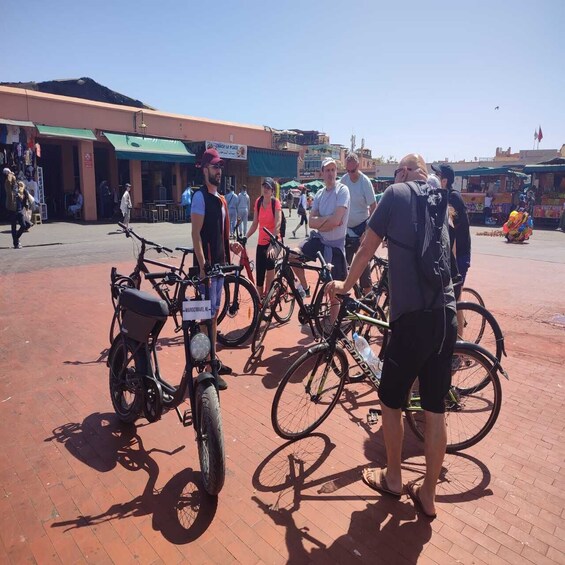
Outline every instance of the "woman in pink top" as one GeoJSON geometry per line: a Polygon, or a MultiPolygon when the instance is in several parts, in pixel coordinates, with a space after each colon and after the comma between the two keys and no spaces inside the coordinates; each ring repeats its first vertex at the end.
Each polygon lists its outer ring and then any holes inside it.
{"type": "Polygon", "coordinates": [[[267,176],[262,185],[262,196],[256,200],[254,207],[253,221],[246,235],[247,240],[259,228],[258,243],[256,253],[256,286],[260,297],[262,300],[269,289],[274,277],[276,250],[269,248],[269,238],[262,228],[265,227],[272,233],[280,237],[281,214],[282,214],[280,201],[275,198],[275,181],[271,178],[267,176]]]}

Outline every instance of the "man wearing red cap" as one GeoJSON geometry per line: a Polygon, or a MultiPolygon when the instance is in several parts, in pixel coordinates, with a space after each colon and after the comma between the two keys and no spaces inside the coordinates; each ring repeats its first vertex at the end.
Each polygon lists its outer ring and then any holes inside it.
{"type": "MultiPolygon", "coordinates": [[[[192,199],[191,215],[192,223],[192,235],[195,263],[200,269],[200,277],[204,278],[206,274],[206,267],[218,264],[228,264],[230,260],[230,249],[229,240],[230,228],[227,204],[225,198],[217,192],[221,182],[223,162],[216,150],[211,148],[204,152],[200,166],[203,172],[204,184],[194,195],[192,199]]],[[[211,340],[216,344],[217,322],[217,316],[221,301],[223,286],[223,276],[210,280],[210,296],[213,320],[211,340]]],[[[218,388],[224,391],[228,385],[220,375],[231,374],[233,369],[222,363],[219,370],[218,379],[218,388]]]]}

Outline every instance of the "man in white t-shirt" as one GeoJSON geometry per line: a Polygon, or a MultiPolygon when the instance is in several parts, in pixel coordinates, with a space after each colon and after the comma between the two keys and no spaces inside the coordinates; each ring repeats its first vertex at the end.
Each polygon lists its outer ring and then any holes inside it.
{"type": "MultiPolygon", "coordinates": [[[[333,264],[332,275],[334,280],[344,280],[347,276],[347,264],[345,256],[345,238],[349,212],[350,199],[348,187],[337,180],[337,164],[333,158],[325,158],[322,163],[322,176],[326,187],[315,194],[309,219],[311,231],[308,239],[304,240],[296,250],[307,257],[309,261],[316,261],[318,250],[322,253],[326,262],[333,264]]],[[[304,270],[296,267],[294,270],[307,296],[309,296],[304,270]]],[[[337,311],[334,307],[338,302],[332,304],[332,321],[337,315],[337,311]]]]}
{"type": "MultiPolygon", "coordinates": [[[[359,170],[359,161],[358,156],[352,152],[346,157],[346,167],[347,173],[339,180],[349,188],[350,198],[350,206],[349,217],[347,227],[346,248],[346,256],[348,264],[351,264],[352,259],[359,247],[361,239],[364,234],[368,219],[376,207],[376,200],[372,184],[369,178],[359,170]]],[[[362,274],[359,280],[364,294],[368,293],[371,287],[371,279],[369,266],[367,265],[362,274]]]]}

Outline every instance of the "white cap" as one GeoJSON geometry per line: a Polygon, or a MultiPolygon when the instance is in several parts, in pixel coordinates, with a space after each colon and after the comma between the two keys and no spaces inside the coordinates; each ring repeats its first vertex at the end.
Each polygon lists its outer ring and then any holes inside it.
{"type": "Polygon", "coordinates": [[[322,161],[322,165],[321,166],[322,170],[328,165],[332,163],[334,163],[336,166],[337,168],[337,164],[335,160],[336,159],[330,158],[332,157],[327,157],[322,161]]]}
{"type": "Polygon", "coordinates": [[[12,172],[11,169],[7,168],[4,168],[3,171],[4,174],[7,175],[11,173],[12,172]]]}

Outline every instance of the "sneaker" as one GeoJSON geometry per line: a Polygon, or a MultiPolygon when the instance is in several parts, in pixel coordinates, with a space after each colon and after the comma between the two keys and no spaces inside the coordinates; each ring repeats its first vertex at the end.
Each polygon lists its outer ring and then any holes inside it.
{"type": "Polygon", "coordinates": [[[233,374],[233,372],[232,368],[231,368],[220,361],[220,367],[218,371],[218,375],[229,375],[233,374]]]}
{"type": "Polygon", "coordinates": [[[228,387],[227,383],[218,373],[217,379],[217,383],[218,389],[222,391],[227,389],[228,387]]]}
{"type": "Polygon", "coordinates": [[[22,246],[18,241],[18,243],[14,245],[14,249],[21,249],[22,247],[22,246]]]}

